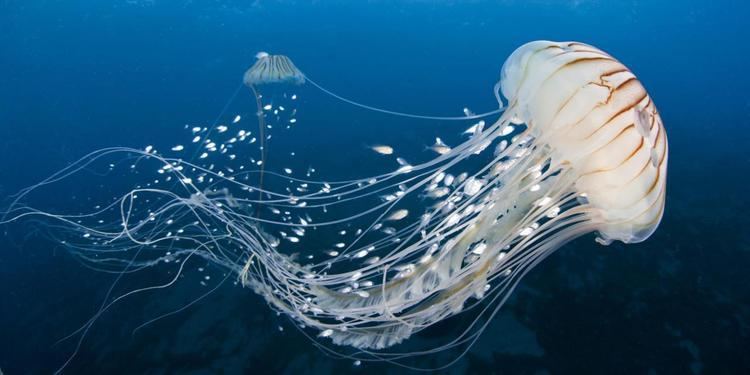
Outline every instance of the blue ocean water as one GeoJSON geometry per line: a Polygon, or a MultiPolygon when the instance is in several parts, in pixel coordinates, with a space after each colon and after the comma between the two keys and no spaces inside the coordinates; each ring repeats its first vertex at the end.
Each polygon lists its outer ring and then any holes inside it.
{"type": "MultiPolygon", "coordinates": [[[[536,39],[575,40],[595,45],[617,57],[637,74],[657,104],[668,132],[670,146],[667,208],[659,230],[643,244],[598,246],[589,235],[563,247],[529,274],[481,338],[448,373],[747,373],[750,369],[750,244],[747,189],[750,106],[746,17],[750,7],[741,1],[370,1],[7,1],[0,2],[0,194],[4,208],[10,195],[46,177],[93,150],[113,146],[167,148],[190,139],[184,124],[210,124],[229,100],[258,51],[287,54],[307,74],[337,92],[375,105],[408,112],[461,116],[464,106],[478,112],[497,107],[492,91],[504,59],[521,44],[536,39]]],[[[327,356],[250,290],[227,284],[185,311],[133,333],[133,329],[171,307],[184,305],[206,290],[195,280],[184,281],[166,290],[134,296],[109,309],[90,330],[65,373],[397,373],[407,370],[385,363],[354,363],[327,356]]],[[[98,310],[116,275],[89,270],[37,230],[20,224],[0,226],[0,370],[5,374],[49,373],[61,367],[76,348],[76,339],[55,342],[75,331],[98,310]]],[[[374,143],[392,144],[409,161],[429,158],[424,148],[436,135],[456,143],[465,124],[409,120],[374,114],[328,100],[307,86],[300,88],[300,125],[279,137],[269,167],[303,169],[311,165],[330,178],[353,178],[365,171],[384,172],[365,147],[374,143]]],[[[89,199],[107,197],[113,186],[128,185],[128,176],[112,176],[106,186],[98,178],[76,179],[36,200],[50,208],[76,210],[89,199]]],[[[419,334],[414,345],[449,339],[460,316],[419,334]]],[[[255,102],[245,90],[229,104],[226,117],[252,118],[255,102]]],[[[461,350],[413,360],[412,365],[426,367],[439,365],[461,350]]],[[[117,285],[120,292],[161,279],[152,273],[117,285]]]]}

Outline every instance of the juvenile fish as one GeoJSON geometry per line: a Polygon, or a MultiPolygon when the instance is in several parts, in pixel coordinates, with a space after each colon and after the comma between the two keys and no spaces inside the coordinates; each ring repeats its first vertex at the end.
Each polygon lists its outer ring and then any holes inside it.
{"type": "Polygon", "coordinates": [[[376,145],[371,147],[372,150],[380,154],[385,155],[389,155],[393,154],[394,151],[392,147],[385,145],[376,145]]]}

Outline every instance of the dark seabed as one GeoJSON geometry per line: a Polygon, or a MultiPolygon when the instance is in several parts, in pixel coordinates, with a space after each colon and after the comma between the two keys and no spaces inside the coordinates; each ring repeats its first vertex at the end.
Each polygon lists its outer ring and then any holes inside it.
{"type": "MultiPolygon", "coordinates": [[[[748,183],[750,172],[750,88],[749,5],[742,1],[535,0],[531,1],[147,1],[28,1],[0,0],[0,207],[5,209],[12,194],[37,182],[93,150],[113,146],[168,148],[191,139],[184,124],[210,124],[231,96],[258,51],[287,54],[310,76],[350,98],[408,112],[459,115],[465,106],[477,112],[496,108],[492,91],[504,59],[517,47],[533,39],[578,40],[604,49],[635,71],[657,104],[670,138],[667,208],[661,225],[651,238],[641,244],[600,246],[590,234],[563,247],[532,271],[468,353],[445,373],[750,374],[750,231],[748,183]]],[[[384,363],[354,363],[330,357],[313,345],[285,316],[278,316],[251,290],[228,283],[184,311],[132,333],[142,323],[195,299],[212,287],[199,284],[206,273],[220,281],[222,273],[205,265],[204,273],[193,267],[172,287],[133,296],[114,305],[93,325],[65,373],[197,373],[400,373],[408,370],[384,363]]],[[[0,226],[0,374],[50,373],[62,366],[76,348],[77,337],[55,344],[81,326],[98,310],[117,275],[90,270],[28,222],[0,226]]],[[[388,169],[365,147],[376,142],[400,147],[407,160],[423,160],[434,155],[423,149],[438,135],[456,144],[467,124],[410,120],[375,114],[335,102],[306,86],[300,88],[300,125],[275,135],[268,168],[316,166],[318,175],[352,179],[388,169]]],[[[128,175],[107,176],[81,175],[36,198],[35,205],[58,210],[77,210],[129,184],[128,175]]],[[[403,348],[415,349],[451,340],[457,324],[471,318],[459,314],[411,338],[403,348]]],[[[166,280],[158,268],[118,282],[114,295],[166,280]]],[[[224,122],[239,113],[252,124],[255,103],[244,89],[229,105],[224,122]]],[[[444,364],[465,347],[410,361],[411,365],[426,367],[444,364]]]]}

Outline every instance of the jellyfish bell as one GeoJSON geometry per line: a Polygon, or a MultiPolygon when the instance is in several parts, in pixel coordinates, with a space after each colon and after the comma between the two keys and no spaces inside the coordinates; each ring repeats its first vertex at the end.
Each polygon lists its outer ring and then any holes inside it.
{"type": "MultiPolygon", "coordinates": [[[[585,234],[598,233],[598,243],[643,241],[656,230],[664,210],[668,143],[660,115],[644,87],[628,68],[603,51],[583,43],[538,41],[526,44],[514,51],[504,64],[494,92],[504,95],[508,103],[496,121],[471,125],[467,141],[439,151],[433,159],[413,165],[398,157],[398,170],[348,181],[296,180],[289,172],[269,175],[292,184],[285,190],[266,189],[267,200],[250,193],[259,187],[246,182],[246,170],[229,168],[231,162],[214,160],[209,167],[148,151],[116,149],[105,153],[137,153],[141,164],[151,160],[160,164],[159,175],[177,178],[180,184],[135,189],[110,204],[122,222],[96,224],[102,209],[88,215],[60,215],[26,208],[12,211],[8,222],[31,216],[58,221],[49,229],[85,262],[99,267],[143,270],[180,261],[178,275],[190,259],[206,260],[265,298],[269,306],[319,336],[318,340],[356,349],[346,356],[357,360],[400,360],[474,342],[526,274],[561,246],[585,234]],[[399,352],[393,347],[421,330],[469,309],[477,314],[461,332],[443,345],[417,352],[399,352]],[[314,234],[333,231],[341,239],[325,245],[314,234]],[[247,212],[262,205],[270,213],[261,217],[247,212]],[[162,199],[135,199],[136,195],[158,196],[162,199]]],[[[285,56],[262,54],[243,79],[256,95],[261,129],[265,128],[262,98],[255,91],[255,85],[289,82],[297,84],[308,82],[342,101],[381,113],[423,119],[460,119],[452,117],[424,116],[376,108],[338,96],[307,78],[285,56]]],[[[95,153],[24,192],[17,200],[36,189],[74,175],[101,156],[95,153]]],[[[224,149],[215,138],[212,149],[224,149]]]]}
{"type": "Polygon", "coordinates": [[[575,183],[577,190],[585,195],[594,216],[600,221],[597,230],[605,242],[617,240],[627,243],[642,242],[654,232],[662,217],[665,199],[667,156],[668,146],[662,120],[653,102],[640,82],[626,67],[606,53],[588,45],[573,42],[563,43],[539,41],[529,43],[517,49],[502,66],[502,93],[515,102],[515,117],[528,125],[531,134],[550,147],[553,159],[561,163],[568,163],[580,176],[575,183]]]}
{"type": "Polygon", "coordinates": [[[256,56],[257,60],[254,65],[249,68],[244,75],[243,80],[244,84],[248,86],[272,83],[284,83],[301,84],[305,83],[305,76],[286,55],[271,55],[265,52],[259,52],[256,56]]]}

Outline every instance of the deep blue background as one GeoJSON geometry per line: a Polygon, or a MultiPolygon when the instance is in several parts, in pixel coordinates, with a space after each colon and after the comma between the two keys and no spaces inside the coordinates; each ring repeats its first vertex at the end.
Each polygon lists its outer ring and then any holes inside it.
{"type": "MultiPolygon", "coordinates": [[[[741,1],[408,1],[255,1],[20,1],[0,0],[0,196],[4,197],[49,175],[93,149],[115,145],[139,147],[185,142],[184,123],[210,123],[228,99],[258,50],[287,54],[311,77],[344,95],[397,110],[451,115],[468,106],[478,111],[494,107],[491,90],[503,61],[517,46],[534,39],[577,40],[595,45],[618,57],[639,76],[656,102],[668,130],[670,149],[667,209],[662,225],[650,240],[639,245],[599,247],[588,236],[565,247],[531,273],[501,315],[467,357],[450,369],[456,372],[655,373],[747,373],[750,369],[750,227],[747,185],[750,162],[748,151],[750,117],[748,27],[744,25],[750,6],[741,1]]],[[[133,338],[130,330],[159,311],[159,304],[177,304],[192,297],[191,284],[125,302],[98,322],[70,369],[70,373],[257,372],[400,371],[385,365],[352,366],[350,362],[327,358],[248,290],[227,286],[192,310],[159,323],[133,338]]],[[[71,343],[51,344],[76,328],[94,312],[113,277],[88,270],[44,241],[4,227],[0,245],[0,367],[6,374],[48,372],[60,366],[72,350],[71,343]]],[[[359,175],[366,142],[410,145],[415,159],[434,135],[455,136],[461,129],[451,125],[404,121],[333,104],[314,105],[313,99],[300,105],[311,118],[289,142],[330,176],[359,175]]],[[[232,111],[252,110],[253,102],[244,94],[232,103],[232,111]]],[[[62,191],[54,199],[64,203],[71,191],[62,191]]],[[[441,336],[441,328],[425,334],[441,336]]]]}

